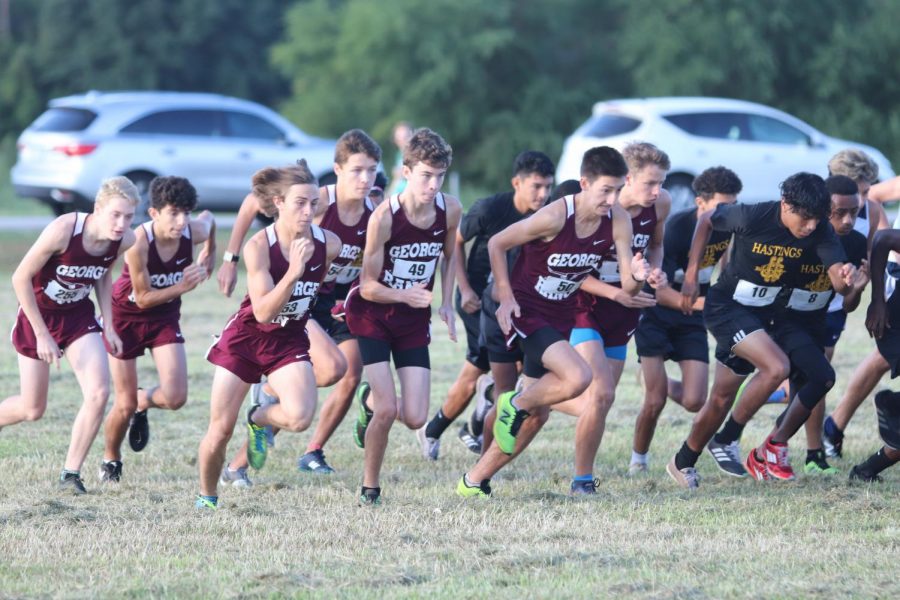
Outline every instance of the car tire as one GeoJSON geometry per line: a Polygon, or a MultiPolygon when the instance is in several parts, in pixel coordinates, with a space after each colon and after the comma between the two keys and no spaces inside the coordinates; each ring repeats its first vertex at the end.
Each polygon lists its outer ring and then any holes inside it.
{"type": "Polygon", "coordinates": [[[695,194],[692,187],[693,177],[682,173],[669,175],[662,186],[669,191],[672,201],[670,215],[687,209],[693,207],[695,203],[695,194]]]}
{"type": "Polygon", "coordinates": [[[133,223],[136,225],[145,222],[150,218],[148,212],[150,205],[150,184],[156,175],[150,172],[143,171],[126,173],[125,175],[137,188],[140,194],[140,201],[136,209],[133,223]]]}

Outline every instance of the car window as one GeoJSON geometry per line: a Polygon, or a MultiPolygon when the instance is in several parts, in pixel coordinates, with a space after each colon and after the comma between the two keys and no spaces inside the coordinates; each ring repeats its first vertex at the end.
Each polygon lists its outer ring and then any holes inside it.
{"type": "Polygon", "coordinates": [[[748,115],[741,113],[715,112],[717,113],[698,113],[676,114],[664,116],[667,121],[689,134],[702,137],[732,140],[751,140],[747,119],[748,115]]]}
{"type": "Polygon", "coordinates": [[[761,115],[748,115],[749,127],[752,139],[756,141],[779,144],[796,145],[811,145],[811,141],[808,135],[798,129],[779,120],[761,115]]]}
{"type": "Polygon", "coordinates": [[[85,109],[67,108],[50,108],[37,118],[30,128],[35,131],[54,132],[73,132],[85,130],[96,118],[97,114],[90,110],[85,109]]]}
{"type": "Polygon", "coordinates": [[[156,112],[143,117],[123,128],[120,133],[160,134],[211,137],[222,135],[220,121],[216,111],[206,110],[172,110],[156,112]]]}
{"type": "Polygon", "coordinates": [[[285,139],[285,135],[283,131],[274,125],[262,118],[252,114],[230,111],[224,112],[227,135],[230,137],[256,139],[275,141],[279,141],[285,139]]]}
{"type": "Polygon", "coordinates": [[[602,114],[591,118],[587,129],[584,135],[591,137],[604,138],[624,134],[632,131],[638,128],[641,123],[640,120],[620,115],[610,114],[602,114]]]}

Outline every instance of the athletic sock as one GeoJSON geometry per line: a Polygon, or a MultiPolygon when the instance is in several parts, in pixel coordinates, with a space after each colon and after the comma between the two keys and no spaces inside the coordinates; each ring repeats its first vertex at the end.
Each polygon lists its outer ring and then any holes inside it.
{"type": "Polygon", "coordinates": [[[434,439],[438,439],[454,420],[446,417],[440,408],[426,426],[425,433],[426,437],[434,439]]]}
{"type": "Polygon", "coordinates": [[[463,479],[465,487],[466,486],[470,488],[476,488],[480,487],[480,482],[474,482],[469,479],[467,473],[465,473],[463,479]]]}
{"type": "Polygon", "coordinates": [[[594,479],[592,472],[591,474],[579,475],[574,476],[573,481],[576,482],[592,482],[594,479]]]}
{"type": "Polygon", "coordinates": [[[361,488],[361,496],[372,497],[380,497],[380,487],[373,487],[375,488],[363,486],[361,488]]]}
{"type": "Polygon", "coordinates": [[[729,444],[740,439],[744,428],[746,424],[741,424],[734,420],[733,416],[729,416],[728,420],[720,431],[714,436],[715,442],[722,444],[729,444]]]}
{"type": "Polygon", "coordinates": [[[835,438],[843,438],[843,432],[836,424],[834,420],[830,414],[824,421],[823,427],[825,433],[828,437],[835,438]]]}
{"type": "Polygon", "coordinates": [[[214,506],[217,506],[218,498],[218,496],[213,496],[198,494],[199,498],[204,501],[208,502],[214,506]]]}
{"type": "Polygon", "coordinates": [[[898,462],[887,457],[882,446],[879,451],[870,456],[864,463],[860,464],[857,468],[873,475],[876,475],[898,462]]]}
{"type": "Polygon", "coordinates": [[[817,463],[822,463],[826,462],[826,458],[824,450],[820,449],[808,449],[806,457],[806,463],[813,462],[817,463]]]}
{"type": "Polygon", "coordinates": [[[247,418],[248,423],[252,425],[256,425],[256,424],[253,420],[253,415],[260,407],[259,405],[256,405],[252,406],[248,413],[247,418]]]}
{"type": "Polygon", "coordinates": [[[73,470],[63,469],[61,473],[60,479],[63,480],[65,479],[67,475],[71,475],[80,477],[80,470],[73,470]]]}
{"type": "Polygon", "coordinates": [[[675,457],[675,464],[677,469],[679,470],[690,467],[694,467],[700,455],[700,452],[696,452],[691,449],[685,441],[675,457]]]}
{"type": "Polygon", "coordinates": [[[322,449],[322,446],[318,444],[311,443],[307,446],[306,451],[306,453],[309,453],[317,451],[322,449]]]}
{"type": "Polygon", "coordinates": [[[648,461],[648,453],[641,454],[633,450],[631,458],[631,464],[641,464],[646,465],[648,461]]]}

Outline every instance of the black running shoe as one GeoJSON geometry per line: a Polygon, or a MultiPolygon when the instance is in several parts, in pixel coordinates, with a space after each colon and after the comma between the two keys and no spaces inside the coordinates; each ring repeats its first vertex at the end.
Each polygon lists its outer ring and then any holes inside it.
{"type": "Polygon", "coordinates": [[[76,495],[82,495],[87,493],[81,477],[80,473],[63,471],[58,482],[58,487],[59,491],[67,493],[72,493],[76,495]]]}
{"type": "Polygon", "coordinates": [[[128,433],[129,445],[134,452],[140,452],[145,448],[149,440],[149,424],[147,416],[147,410],[143,411],[136,411],[131,418],[129,431],[128,433]]]}
{"type": "Polygon", "coordinates": [[[878,419],[879,433],[886,446],[896,450],[900,450],[900,395],[887,390],[884,390],[877,393],[874,400],[878,419]]]}
{"type": "Polygon", "coordinates": [[[861,469],[859,465],[855,465],[851,470],[849,474],[849,480],[852,482],[877,483],[882,481],[881,477],[866,470],[861,469]]]}
{"type": "Polygon", "coordinates": [[[574,496],[587,495],[594,495],[599,484],[599,479],[592,479],[594,480],[580,481],[573,480],[570,489],[570,495],[574,496]]]}
{"type": "Polygon", "coordinates": [[[381,502],[380,488],[367,488],[363,487],[359,499],[359,506],[368,506],[372,507],[379,506],[381,502]]]}
{"type": "Polygon", "coordinates": [[[458,439],[466,446],[468,450],[479,455],[482,450],[482,444],[470,431],[470,427],[469,423],[463,423],[458,434],[458,439]]]}
{"type": "Polygon", "coordinates": [[[842,446],[844,435],[837,427],[832,417],[829,415],[824,421],[822,438],[827,457],[838,458],[842,458],[842,446]]]}
{"type": "Polygon", "coordinates": [[[119,461],[103,461],[101,464],[98,476],[102,483],[119,483],[122,475],[123,462],[119,461]]]}

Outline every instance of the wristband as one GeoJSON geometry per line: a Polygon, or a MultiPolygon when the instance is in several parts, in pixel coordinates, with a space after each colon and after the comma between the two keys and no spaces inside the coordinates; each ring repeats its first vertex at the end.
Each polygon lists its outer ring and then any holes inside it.
{"type": "Polygon", "coordinates": [[[238,254],[233,253],[227,250],[223,255],[223,261],[227,262],[238,263],[240,258],[238,254]]]}
{"type": "Polygon", "coordinates": [[[640,283],[644,283],[646,282],[646,278],[644,279],[639,279],[635,277],[633,273],[632,272],[631,276],[634,281],[640,283]]]}

